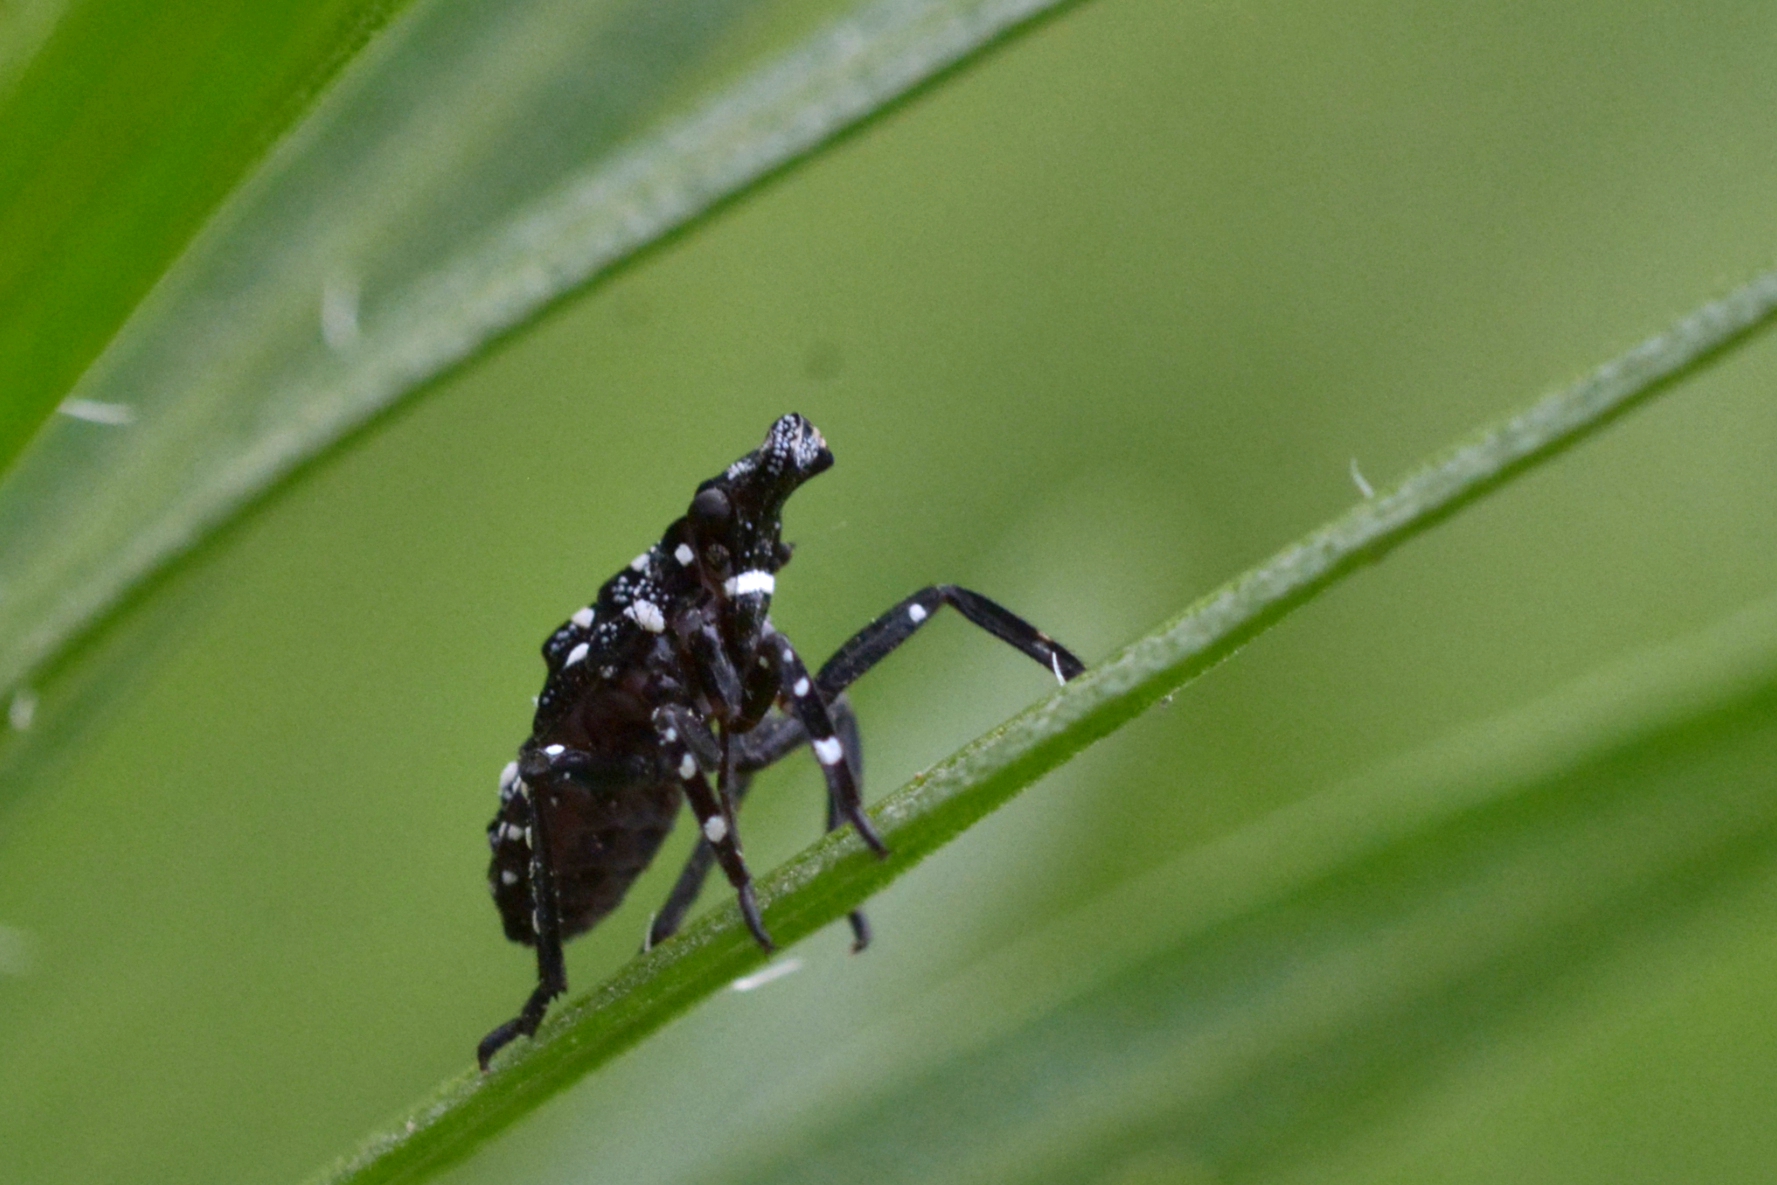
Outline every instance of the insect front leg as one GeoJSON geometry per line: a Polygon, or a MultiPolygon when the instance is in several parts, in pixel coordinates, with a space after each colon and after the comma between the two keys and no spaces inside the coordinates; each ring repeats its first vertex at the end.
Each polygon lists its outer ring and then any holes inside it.
{"type": "Polygon", "coordinates": [[[844,643],[822,668],[817,680],[820,690],[830,698],[838,694],[912,636],[942,605],[954,607],[964,618],[1040,663],[1062,683],[1082,673],[1085,665],[1067,649],[1023,619],[983,595],[950,584],[925,588],[903,600],[844,643]]]}
{"type": "MultiPolygon", "coordinates": [[[[863,779],[861,738],[856,716],[847,700],[841,695],[829,705],[837,735],[845,747],[845,755],[854,783],[858,785],[861,796],[863,779]]],[[[862,910],[853,910],[848,915],[848,921],[853,933],[852,953],[860,953],[870,945],[871,929],[867,918],[862,910]]],[[[826,828],[830,832],[838,829],[843,822],[838,801],[830,793],[827,800],[826,828]]]]}
{"type": "Polygon", "coordinates": [[[881,857],[888,851],[864,812],[858,780],[854,774],[844,741],[838,733],[822,690],[817,687],[793,647],[783,635],[768,625],[761,641],[761,652],[775,667],[786,709],[802,726],[823,772],[829,795],[846,821],[851,823],[868,846],[881,857]]]}
{"type": "MultiPolygon", "coordinates": [[[[700,893],[709,872],[715,862],[715,849],[700,835],[668,897],[652,920],[643,947],[645,951],[662,942],[677,932],[700,893]]],[[[736,811],[750,786],[750,776],[736,774],[728,796],[736,811]]]]}
{"type": "Polygon", "coordinates": [[[734,805],[729,795],[718,795],[711,789],[696,758],[691,737],[695,730],[707,731],[701,721],[687,709],[677,705],[667,705],[655,710],[654,721],[664,764],[679,783],[698,822],[703,841],[708,844],[737,893],[742,916],[755,939],[768,953],[776,947],[763,925],[752,880],[742,857],[734,816],[734,805]]]}
{"type": "MultiPolygon", "coordinates": [[[[750,772],[771,765],[807,742],[807,732],[794,717],[776,716],[767,719],[757,731],[736,738],[740,746],[739,769],[750,772]]],[[[862,793],[863,767],[861,738],[856,715],[847,698],[841,694],[827,705],[837,737],[844,747],[844,755],[852,779],[862,793]]],[[[854,910],[847,915],[853,934],[852,953],[863,951],[871,941],[871,929],[863,910],[854,910]]],[[[826,797],[826,831],[836,830],[844,823],[838,799],[830,792],[826,797]]]]}
{"type": "MultiPolygon", "coordinates": [[[[774,715],[763,721],[757,730],[732,737],[734,769],[729,796],[736,811],[751,785],[751,773],[768,767],[807,743],[807,733],[798,720],[788,716],[774,715]]],[[[700,837],[667,900],[653,920],[644,950],[674,935],[697,898],[715,858],[713,849],[700,837]]],[[[856,716],[843,696],[828,706],[855,781],[862,785],[861,748],[856,716]]],[[[852,911],[848,917],[854,935],[853,952],[861,951],[870,943],[870,928],[863,911],[852,911]]],[[[835,831],[843,822],[835,799],[827,795],[826,829],[835,831]]]]}
{"type": "Polygon", "coordinates": [[[533,905],[532,924],[538,967],[538,984],[517,1016],[488,1034],[477,1048],[478,1065],[485,1073],[497,1052],[519,1036],[534,1037],[550,1001],[567,990],[558,901],[549,839],[548,816],[539,801],[553,782],[586,761],[584,755],[557,745],[541,750],[529,749],[521,754],[519,774],[514,790],[523,807],[524,839],[530,850],[529,879],[533,905]]]}

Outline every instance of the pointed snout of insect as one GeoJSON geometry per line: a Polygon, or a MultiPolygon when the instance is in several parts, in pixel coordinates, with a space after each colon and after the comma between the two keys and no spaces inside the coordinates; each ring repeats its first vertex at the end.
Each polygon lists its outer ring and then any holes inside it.
{"type": "Polygon", "coordinates": [[[761,449],[767,468],[775,471],[794,485],[825,471],[833,465],[834,459],[822,434],[804,417],[796,413],[789,413],[777,420],[768,432],[761,449]]]}

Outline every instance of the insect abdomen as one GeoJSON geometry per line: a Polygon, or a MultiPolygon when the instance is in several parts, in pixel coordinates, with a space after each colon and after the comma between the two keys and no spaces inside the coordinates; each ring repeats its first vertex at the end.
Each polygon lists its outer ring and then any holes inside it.
{"type": "MultiPolygon", "coordinates": [[[[630,886],[654,857],[672,827],[683,798],[676,784],[645,781],[603,785],[594,790],[566,780],[543,792],[543,802],[564,938],[584,932],[620,905],[630,886]]],[[[509,940],[534,946],[529,842],[524,833],[523,804],[515,798],[504,804],[488,830],[493,853],[489,874],[490,886],[509,940]]]]}

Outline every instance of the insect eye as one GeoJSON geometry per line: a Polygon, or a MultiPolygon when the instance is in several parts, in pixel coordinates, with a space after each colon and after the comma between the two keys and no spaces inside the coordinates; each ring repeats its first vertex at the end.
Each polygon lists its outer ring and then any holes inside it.
{"type": "Polygon", "coordinates": [[[712,487],[699,492],[691,502],[690,515],[697,525],[705,531],[719,529],[727,524],[731,515],[731,506],[729,500],[722,490],[712,487]]]}

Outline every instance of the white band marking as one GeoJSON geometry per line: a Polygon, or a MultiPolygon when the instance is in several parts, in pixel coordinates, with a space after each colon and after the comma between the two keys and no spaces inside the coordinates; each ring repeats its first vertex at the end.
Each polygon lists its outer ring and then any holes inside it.
{"type": "Polygon", "coordinates": [[[775,579],[772,573],[761,570],[748,570],[724,582],[724,591],[731,596],[738,596],[758,593],[773,594],[775,587],[775,579]]]}
{"type": "Polygon", "coordinates": [[[843,746],[837,738],[828,737],[814,740],[812,746],[818,759],[823,765],[830,766],[838,764],[843,758],[843,746]]]}
{"type": "Polygon", "coordinates": [[[716,815],[705,821],[702,828],[705,839],[713,845],[722,842],[728,834],[728,828],[725,820],[721,815],[716,815]]]}

